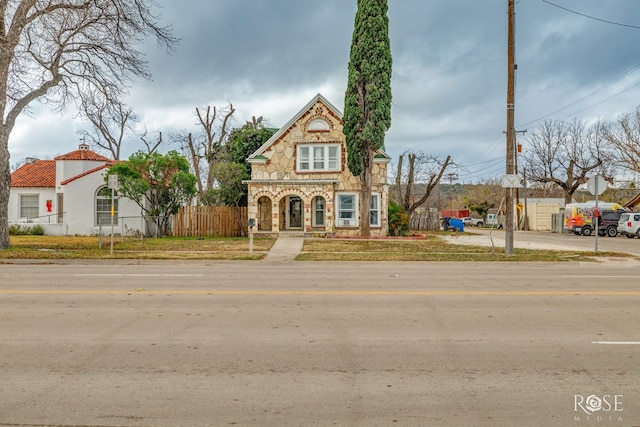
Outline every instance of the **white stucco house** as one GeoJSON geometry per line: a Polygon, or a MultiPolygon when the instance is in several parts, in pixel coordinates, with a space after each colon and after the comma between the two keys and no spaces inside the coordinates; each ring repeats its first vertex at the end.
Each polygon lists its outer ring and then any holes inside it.
{"type": "MultiPolygon", "coordinates": [[[[91,235],[111,233],[111,191],[105,181],[105,174],[114,161],[91,151],[87,144],[81,144],[78,149],[50,160],[27,159],[25,164],[11,174],[11,185],[9,203],[9,224],[41,224],[48,235],[91,235]]],[[[125,198],[116,198],[114,205],[114,234],[137,232],[144,232],[140,207],[132,200],[125,198]]]]}

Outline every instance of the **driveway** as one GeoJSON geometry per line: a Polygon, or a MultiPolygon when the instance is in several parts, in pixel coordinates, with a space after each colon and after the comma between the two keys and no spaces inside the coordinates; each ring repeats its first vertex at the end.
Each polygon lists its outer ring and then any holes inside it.
{"type": "MultiPolygon", "coordinates": [[[[547,232],[523,231],[515,231],[514,236],[514,249],[520,249],[576,250],[581,251],[596,251],[596,239],[594,235],[589,237],[547,232]]],[[[486,246],[505,247],[505,232],[501,230],[493,230],[481,228],[465,228],[465,233],[457,233],[444,237],[449,243],[486,246]]],[[[621,252],[640,257],[640,239],[630,239],[620,235],[616,238],[597,236],[597,252],[621,252]]]]}

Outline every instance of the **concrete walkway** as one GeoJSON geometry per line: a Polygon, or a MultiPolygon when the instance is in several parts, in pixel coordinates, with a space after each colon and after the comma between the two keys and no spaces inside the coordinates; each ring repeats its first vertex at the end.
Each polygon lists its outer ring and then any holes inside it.
{"type": "Polygon", "coordinates": [[[293,261],[302,249],[304,241],[304,237],[299,235],[289,235],[281,233],[272,247],[264,259],[268,261],[293,261]]]}

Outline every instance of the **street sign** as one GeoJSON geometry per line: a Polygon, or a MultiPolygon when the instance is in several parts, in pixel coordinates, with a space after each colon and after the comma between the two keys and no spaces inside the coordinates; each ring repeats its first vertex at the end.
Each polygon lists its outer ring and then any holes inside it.
{"type": "Polygon", "coordinates": [[[116,175],[109,175],[108,178],[108,188],[112,189],[117,190],[119,186],[118,185],[118,176],[116,175]]]}
{"type": "Polygon", "coordinates": [[[587,186],[587,190],[592,194],[597,195],[601,195],[607,188],[607,183],[602,176],[596,175],[588,179],[587,186]]]}
{"type": "Polygon", "coordinates": [[[520,175],[516,174],[507,174],[502,176],[502,188],[521,188],[523,187],[522,182],[520,175]]]}

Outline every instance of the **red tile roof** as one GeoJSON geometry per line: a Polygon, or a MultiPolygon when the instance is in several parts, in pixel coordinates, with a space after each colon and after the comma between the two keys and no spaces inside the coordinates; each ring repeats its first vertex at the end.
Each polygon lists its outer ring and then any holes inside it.
{"type": "Polygon", "coordinates": [[[36,160],[33,162],[27,163],[15,171],[11,175],[11,187],[26,187],[49,188],[55,187],[56,173],[56,163],[52,160],[36,160]]]}
{"type": "Polygon", "coordinates": [[[88,149],[79,149],[60,156],[54,158],[54,160],[79,160],[100,161],[104,161],[106,162],[111,160],[107,158],[88,149]]]}

